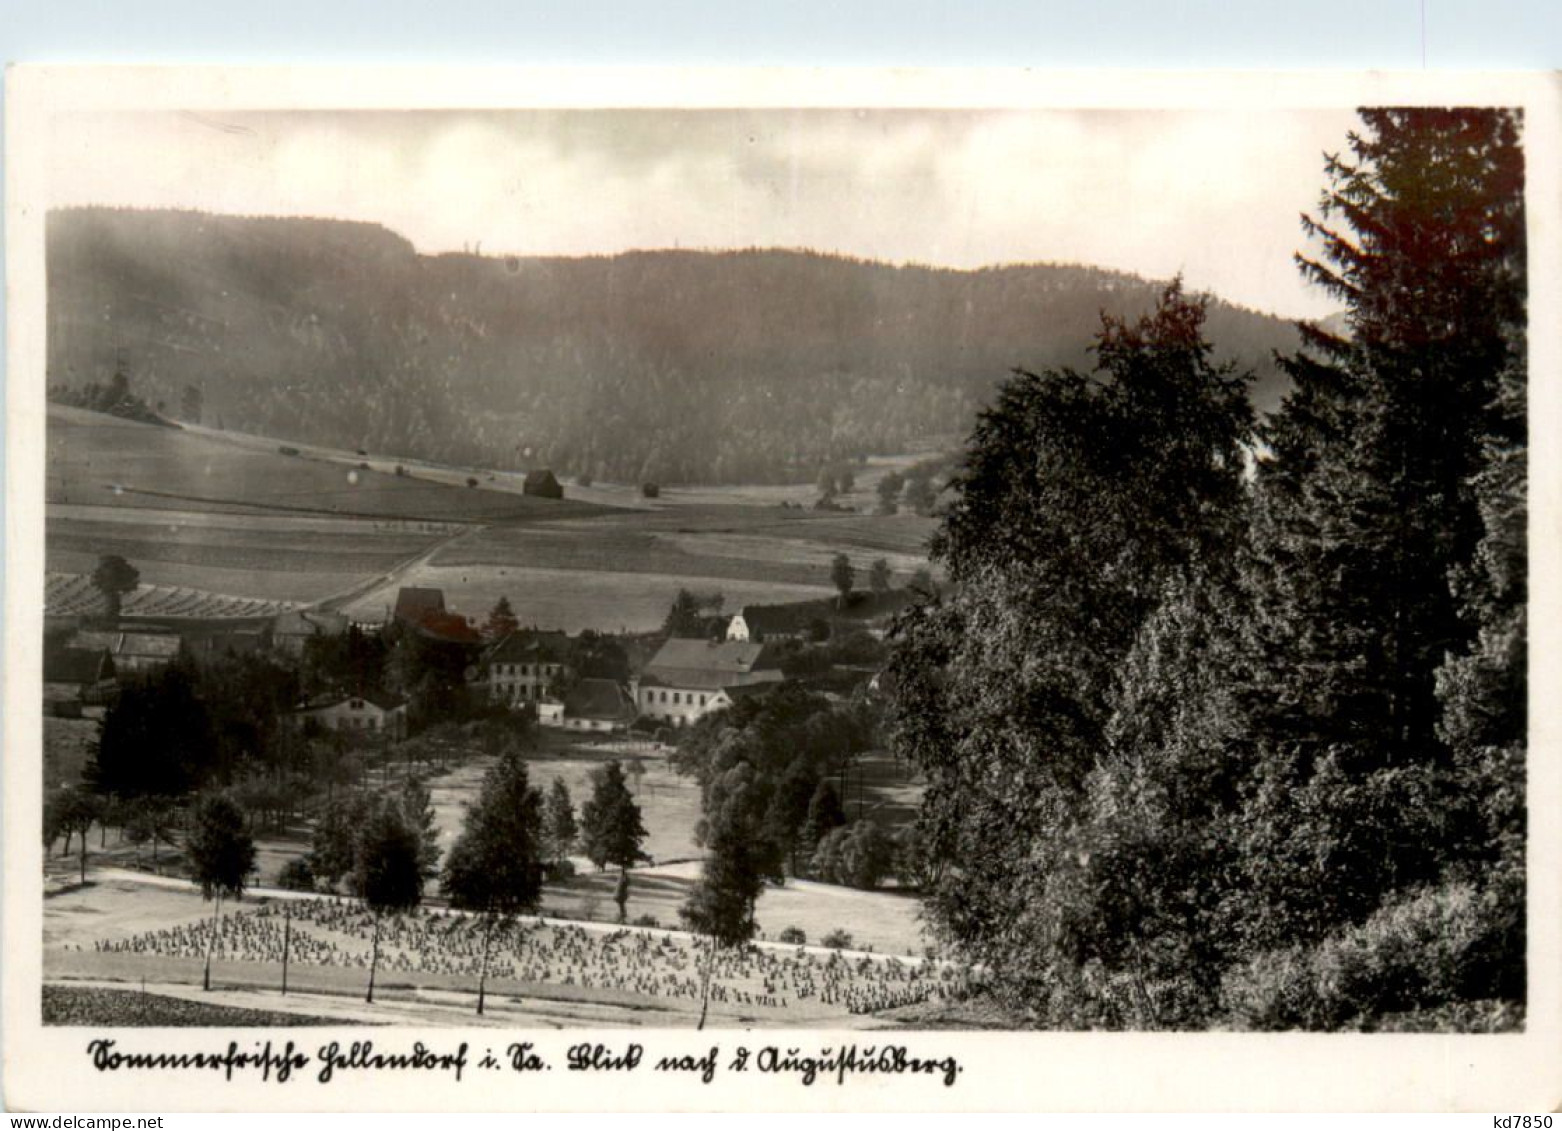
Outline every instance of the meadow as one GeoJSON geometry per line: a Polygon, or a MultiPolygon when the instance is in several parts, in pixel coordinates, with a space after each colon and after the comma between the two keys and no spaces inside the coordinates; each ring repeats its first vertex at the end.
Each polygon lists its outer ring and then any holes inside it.
{"type": "Polygon", "coordinates": [[[521,475],[414,463],[399,477],[388,459],[293,445],[206,429],[168,429],[53,405],[49,409],[46,551],[52,613],[90,613],[96,606],[84,580],[104,553],[123,556],[140,570],[144,590],[127,599],[127,611],[154,614],[199,607],[214,615],[254,615],[275,607],[333,600],[361,620],[383,619],[403,584],[444,588],[450,607],[478,619],[507,595],[523,623],[569,630],[644,631],[659,626],[678,588],[724,595],[727,607],[815,599],[831,594],[830,562],[838,551],[852,556],[862,585],[871,560],[885,557],[899,585],[923,564],[933,520],[913,515],[877,516],[869,484],[896,461],[874,461],[840,513],[808,510],[812,486],[671,488],[654,501],[623,485],[568,486],[564,501],[523,496],[521,475]]]}
{"type": "Polygon", "coordinates": [[[174,508],[237,513],[281,513],[472,522],[521,521],[592,514],[602,509],[591,503],[533,498],[506,491],[468,487],[398,474],[382,460],[352,462],[340,453],[328,458],[290,445],[267,441],[231,442],[225,434],[159,427],[51,404],[47,415],[46,494],[47,502],[158,509],[174,508]],[[283,454],[284,446],[299,454],[283,454]]]}

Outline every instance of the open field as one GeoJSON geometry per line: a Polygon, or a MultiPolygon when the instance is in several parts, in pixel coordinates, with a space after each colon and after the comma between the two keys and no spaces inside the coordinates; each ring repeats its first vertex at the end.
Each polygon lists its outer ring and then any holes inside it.
{"type": "Polygon", "coordinates": [[[281,444],[235,443],[222,434],[165,428],[50,404],[46,464],[47,502],[248,513],[287,512],[307,514],[476,522],[564,517],[596,513],[596,505],[566,500],[539,499],[506,492],[397,476],[390,470],[367,469],[330,459],[280,453],[281,444]]]}
{"type": "Polygon", "coordinates": [[[301,1027],[352,1023],[345,1020],[273,1010],[246,1008],[168,994],[93,986],[71,985],[45,985],[42,990],[42,1018],[45,1025],[65,1025],[184,1027],[301,1027]]]}
{"type": "MultiPolygon", "coordinates": [[[[236,618],[274,615],[295,606],[298,602],[218,593],[181,586],[143,584],[123,598],[121,613],[128,617],[153,617],[236,618]]],[[[91,584],[90,573],[50,573],[46,574],[44,605],[46,616],[99,615],[103,610],[103,595],[91,584]]]]}
{"type": "Polygon", "coordinates": [[[474,566],[444,567],[425,563],[413,567],[397,579],[367,591],[340,609],[354,619],[380,620],[395,603],[397,591],[402,585],[431,586],[444,590],[447,606],[469,616],[483,617],[502,595],[508,597],[520,624],[559,629],[574,633],[586,628],[607,632],[654,630],[661,625],[679,588],[723,592],[728,609],[750,602],[767,603],[814,599],[832,593],[827,584],[804,586],[631,572],[532,569],[519,566],[474,566]]]}
{"type": "MultiPolygon", "coordinates": [[[[830,560],[846,551],[863,571],[874,556],[888,559],[900,582],[923,563],[933,521],[912,515],[876,516],[866,487],[849,497],[862,511],[822,512],[779,506],[780,501],[807,502],[812,487],[667,489],[658,500],[643,500],[631,488],[573,488],[565,501],[522,496],[520,474],[408,464],[412,477],[395,476],[387,460],[202,429],[171,430],[59,406],[49,406],[47,559],[50,572],[85,578],[104,554],[122,555],[140,570],[145,589],[126,602],[129,613],[242,615],[337,598],[359,619],[381,619],[404,583],[444,587],[452,608],[479,617],[506,594],[524,623],[570,630],[639,631],[659,626],[678,587],[725,594],[728,607],[816,598],[831,593],[830,560]],[[461,486],[469,472],[481,481],[478,490],[461,486]]],[[[50,611],[63,615],[93,612],[97,606],[84,581],[56,584],[50,611]]],[[[886,458],[864,469],[865,480],[898,464],[886,458]]]]}

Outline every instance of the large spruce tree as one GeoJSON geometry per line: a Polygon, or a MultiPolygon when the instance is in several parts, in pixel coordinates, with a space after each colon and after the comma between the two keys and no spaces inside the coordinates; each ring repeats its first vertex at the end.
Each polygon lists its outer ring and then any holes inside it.
{"type": "Polygon", "coordinates": [[[1479,799],[1466,792],[1440,727],[1437,673],[1449,656],[1469,653],[1478,633],[1452,584],[1474,564],[1487,530],[1479,489],[1496,445],[1522,441],[1523,423],[1498,400],[1502,375],[1522,368],[1525,260],[1522,158],[1515,115],[1493,110],[1363,110],[1364,129],[1350,138],[1350,154],[1331,158],[1320,218],[1306,223],[1324,249],[1320,259],[1299,258],[1303,271],[1347,306],[1346,329],[1337,336],[1313,329],[1306,352],[1287,363],[1297,386],[1265,433],[1273,454],[1259,464],[1251,545],[1243,576],[1252,611],[1242,696],[1256,763],[1242,849],[1248,891],[1238,933],[1254,951],[1313,940],[1372,915],[1388,899],[1444,877],[1460,845],[1479,839],[1479,799]]]}

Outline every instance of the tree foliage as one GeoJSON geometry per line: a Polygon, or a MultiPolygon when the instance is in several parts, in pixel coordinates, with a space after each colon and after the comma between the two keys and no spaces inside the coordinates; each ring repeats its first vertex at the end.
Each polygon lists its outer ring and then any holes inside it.
{"type": "Polygon", "coordinates": [[[1330,158],[1320,217],[1306,223],[1323,252],[1300,266],[1348,307],[1344,334],[1309,327],[1304,351],[1285,360],[1296,388],[1261,430],[1250,479],[1240,473],[1249,424],[1235,375],[1211,363],[1199,306],[1170,289],[1153,317],[1135,326],[1104,319],[1096,374],[1019,375],[980,420],[935,544],[953,587],[903,618],[891,680],[895,740],[930,776],[918,832],[924,857],[947,865],[930,884],[930,910],[948,941],[992,971],[998,994],[1041,1024],[1128,1027],[1250,1026],[1318,1028],[1512,1024],[1524,992],[1523,854],[1525,486],[1522,163],[1515,116],[1501,111],[1369,110],[1347,156],[1330,158]]]}
{"type": "Polygon", "coordinates": [[[580,840],[585,855],[600,869],[612,864],[624,872],[644,858],[641,847],[647,835],[639,806],[635,803],[626,783],[621,764],[614,760],[592,772],[593,793],[581,809],[580,840]]]}

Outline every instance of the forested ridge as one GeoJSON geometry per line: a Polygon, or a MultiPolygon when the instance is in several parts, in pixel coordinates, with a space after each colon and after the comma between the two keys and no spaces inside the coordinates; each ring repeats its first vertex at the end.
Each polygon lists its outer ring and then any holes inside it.
{"type": "MultiPolygon", "coordinates": [[[[696,482],[810,481],[825,461],[899,451],[965,430],[1010,370],[1084,364],[1101,315],[1135,316],[1152,306],[1157,285],[1132,276],[1081,266],[1020,265],[963,271],[886,264],[794,251],[649,251],[586,259],[418,254],[409,242],[377,225],[330,220],[86,208],[53,212],[48,223],[48,383],[69,388],[105,382],[121,367],[146,403],[231,429],[384,454],[505,468],[541,467],[623,481],[696,482]]],[[[1297,347],[1296,329],[1279,319],[1214,301],[1208,326],[1221,354],[1256,369],[1255,404],[1273,408],[1287,384],[1272,355],[1297,347]]]]}

